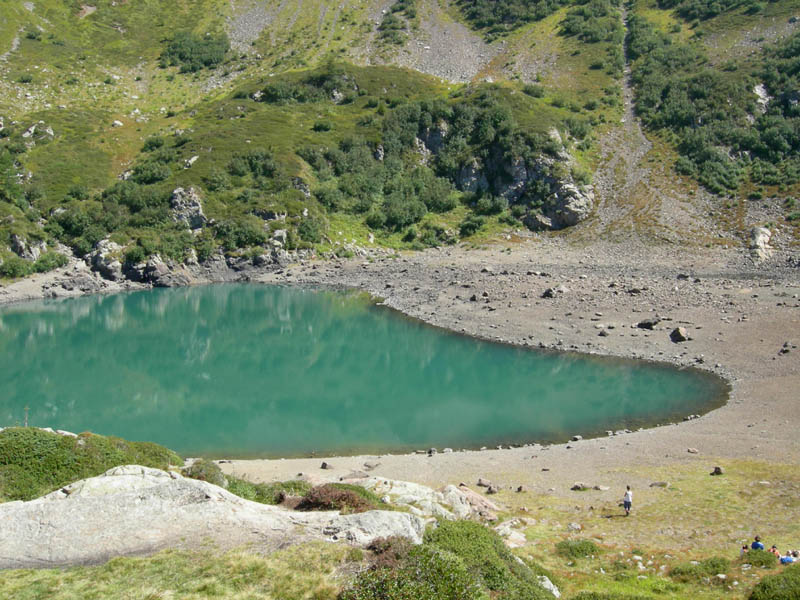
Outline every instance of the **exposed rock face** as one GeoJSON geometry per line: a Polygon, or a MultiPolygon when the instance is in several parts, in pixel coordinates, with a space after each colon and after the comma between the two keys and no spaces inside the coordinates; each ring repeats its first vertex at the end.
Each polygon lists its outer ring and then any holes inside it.
{"type": "Polygon", "coordinates": [[[115,556],[146,554],[172,547],[191,547],[210,540],[222,549],[250,543],[267,550],[315,539],[365,545],[377,538],[397,535],[409,538],[415,544],[421,543],[424,530],[424,520],[408,513],[376,511],[344,516],[334,512],[292,512],[279,507],[259,504],[235,496],[217,486],[156,469],[130,465],[109,470],[103,475],[74,483],[62,489],[30,502],[12,502],[0,505],[0,545],[3,549],[0,568],[46,567],[98,563],[115,556]]]}
{"type": "Polygon", "coordinates": [[[421,517],[443,518],[447,519],[482,518],[488,520],[496,520],[496,512],[500,510],[498,506],[465,486],[457,486],[449,485],[439,491],[419,484],[376,477],[356,478],[350,482],[371,490],[379,496],[388,498],[393,503],[408,507],[412,513],[421,517]]]}
{"type": "Polygon", "coordinates": [[[762,227],[756,227],[751,230],[749,248],[754,259],[758,261],[763,261],[769,259],[772,255],[774,250],[769,244],[772,234],[769,229],[762,227]]]}
{"type": "Polygon", "coordinates": [[[105,278],[114,281],[118,281],[123,278],[122,269],[122,264],[119,259],[122,249],[120,245],[110,241],[109,239],[104,239],[97,243],[95,250],[89,254],[89,261],[92,267],[105,278]]]}
{"type": "Polygon", "coordinates": [[[484,173],[480,164],[477,159],[473,159],[472,161],[462,167],[456,179],[456,184],[459,189],[469,192],[486,191],[489,187],[489,183],[484,173]]]}
{"type": "Polygon", "coordinates": [[[200,229],[206,224],[208,220],[204,215],[201,201],[196,189],[192,187],[186,189],[178,187],[174,190],[170,199],[173,220],[177,223],[182,223],[192,230],[200,229]]]}
{"type": "Polygon", "coordinates": [[[32,261],[37,261],[41,254],[47,250],[46,242],[42,241],[34,243],[29,243],[23,238],[13,233],[10,238],[10,249],[21,258],[32,261]]]}

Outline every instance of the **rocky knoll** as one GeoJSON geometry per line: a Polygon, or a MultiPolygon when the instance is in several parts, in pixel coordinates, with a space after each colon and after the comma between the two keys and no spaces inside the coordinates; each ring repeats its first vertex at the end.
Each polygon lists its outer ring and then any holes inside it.
{"type": "Polygon", "coordinates": [[[40,498],[27,502],[12,502],[0,505],[0,568],[50,567],[104,562],[113,556],[146,554],[170,547],[195,547],[199,544],[211,542],[223,549],[252,543],[257,549],[268,550],[315,539],[365,545],[378,537],[403,536],[421,544],[425,521],[406,512],[372,511],[344,516],[336,512],[293,512],[280,507],[264,505],[245,500],[209,483],[186,478],[176,473],[133,465],[114,468],[99,476],[76,482],[40,498]]]}

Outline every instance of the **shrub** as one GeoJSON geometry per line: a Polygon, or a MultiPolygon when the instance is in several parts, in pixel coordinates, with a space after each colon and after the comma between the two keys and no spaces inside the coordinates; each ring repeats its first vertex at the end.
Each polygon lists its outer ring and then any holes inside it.
{"type": "Polygon", "coordinates": [[[405,560],[403,567],[396,569],[383,568],[365,571],[358,575],[353,585],[339,595],[339,600],[409,600],[413,599],[440,600],[488,600],[488,596],[462,562],[450,553],[426,546],[422,546],[411,551],[405,560]]]}
{"type": "Polygon", "coordinates": [[[526,84],[523,88],[523,92],[528,95],[532,97],[539,98],[545,96],[545,90],[543,86],[536,84],[526,84]]]}
{"type": "Polygon", "coordinates": [[[152,184],[166,179],[170,176],[171,172],[169,167],[160,162],[152,161],[148,161],[135,165],[131,179],[135,182],[141,184],[152,184]]]}
{"type": "Polygon", "coordinates": [[[215,167],[205,179],[206,186],[211,191],[219,191],[231,188],[231,181],[227,174],[227,173],[215,167]]]}
{"type": "Polygon", "coordinates": [[[297,232],[302,240],[313,243],[319,243],[327,229],[327,222],[325,218],[321,216],[312,214],[302,219],[297,228],[297,232]]]}
{"type": "Polygon", "coordinates": [[[493,593],[493,597],[509,599],[524,598],[531,600],[544,600],[553,596],[538,584],[537,574],[548,574],[540,568],[533,569],[526,564],[519,562],[506,546],[498,534],[477,522],[467,521],[443,521],[436,529],[428,531],[424,537],[426,543],[453,554],[463,561],[468,571],[473,574],[493,593]]]}
{"type": "Polygon", "coordinates": [[[576,559],[583,558],[599,554],[600,550],[596,544],[590,540],[564,540],[556,544],[556,553],[565,558],[576,559]]]}
{"type": "Polygon", "coordinates": [[[148,152],[155,150],[164,146],[165,141],[163,137],[159,136],[151,136],[145,140],[143,147],[143,151],[148,152]]]}
{"type": "Polygon", "coordinates": [[[147,254],[143,248],[137,244],[130,247],[126,249],[124,256],[124,260],[126,264],[138,264],[143,262],[147,259],[147,254]]]}
{"type": "Polygon", "coordinates": [[[264,504],[273,505],[277,505],[287,496],[303,496],[309,492],[311,488],[310,484],[303,481],[295,480],[265,484],[266,483],[253,483],[243,479],[231,476],[228,476],[228,491],[236,495],[246,499],[264,504]]]}
{"type": "Polygon", "coordinates": [[[718,574],[726,574],[730,569],[730,561],[721,557],[713,557],[699,562],[695,564],[690,562],[677,564],[670,569],[669,575],[673,580],[684,583],[696,583],[701,581],[706,578],[712,578],[718,574]]]}
{"type": "Polygon", "coordinates": [[[203,481],[222,487],[227,487],[227,481],[225,476],[216,462],[203,458],[194,461],[189,467],[182,469],[182,474],[186,477],[203,481]]]}
{"type": "Polygon", "coordinates": [[[326,132],[331,130],[333,126],[330,121],[316,121],[312,127],[313,131],[318,132],[326,132]]]}
{"type": "Polygon", "coordinates": [[[33,270],[38,273],[48,272],[64,266],[68,263],[68,258],[62,254],[54,251],[49,251],[42,254],[33,265],[33,270]]]}
{"type": "Polygon", "coordinates": [[[481,229],[486,222],[486,218],[481,216],[469,215],[460,223],[459,230],[461,237],[467,237],[475,234],[479,230],[481,229]]]}
{"type": "Polygon", "coordinates": [[[30,74],[26,73],[21,75],[20,75],[17,81],[22,84],[27,84],[32,82],[34,77],[30,74]]]}
{"type": "Polygon", "coordinates": [[[7,500],[29,500],[81,479],[98,475],[115,466],[134,464],[163,469],[183,462],[177,454],[157,444],[146,442],[129,442],[119,438],[83,433],[77,438],[59,435],[34,428],[11,427],[0,432],[0,498],[7,500]]]}
{"type": "Polygon", "coordinates": [[[349,486],[342,484],[326,484],[312,488],[306,495],[303,500],[298,506],[298,510],[337,510],[347,514],[364,512],[376,508],[378,503],[370,500],[362,493],[366,491],[358,486],[349,486]]]}
{"type": "Polygon", "coordinates": [[[366,547],[373,553],[370,563],[372,568],[398,568],[411,550],[413,546],[408,538],[399,536],[377,538],[366,547]]]}
{"type": "Polygon", "coordinates": [[[29,275],[33,269],[33,263],[16,256],[11,256],[5,260],[0,266],[0,276],[8,278],[20,278],[29,275]]]}
{"type": "Polygon", "coordinates": [[[200,37],[190,32],[177,32],[161,55],[161,66],[173,65],[180,65],[181,72],[195,72],[205,68],[212,68],[222,63],[230,45],[227,35],[223,33],[216,35],[208,33],[200,37]]]}
{"type": "Polygon", "coordinates": [[[800,600],[800,565],[793,565],[787,567],[783,572],[773,575],[767,575],[757,584],[749,597],[749,600],[800,600]]]}
{"type": "Polygon", "coordinates": [[[773,554],[765,550],[750,550],[746,555],[742,557],[742,560],[756,567],[772,568],[778,563],[778,558],[773,554]]]}
{"type": "Polygon", "coordinates": [[[651,597],[645,596],[622,594],[614,592],[609,593],[597,592],[581,592],[570,599],[573,600],[650,600],[651,597]]]}

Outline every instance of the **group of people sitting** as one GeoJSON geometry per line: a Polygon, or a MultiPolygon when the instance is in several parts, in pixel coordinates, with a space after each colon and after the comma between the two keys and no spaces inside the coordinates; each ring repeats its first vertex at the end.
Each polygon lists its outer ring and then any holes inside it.
{"type": "MultiPolygon", "coordinates": [[[[800,551],[796,550],[792,551],[788,549],[782,557],[776,545],[772,545],[768,551],[778,557],[781,564],[789,564],[800,561],[800,551]]],[[[761,541],[760,536],[756,535],[749,548],[746,544],[743,546],[740,554],[743,556],[750,550],[765,550],[765,546],[761,541]]]]}

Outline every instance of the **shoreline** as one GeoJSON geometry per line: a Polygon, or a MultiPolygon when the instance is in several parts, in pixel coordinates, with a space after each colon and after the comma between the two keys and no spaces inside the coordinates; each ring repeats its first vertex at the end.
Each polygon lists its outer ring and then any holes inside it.
{"type": "MultiPolygon", "coordinates": [[[[361,469],[365,460],[381,462],[373,475],[437,486],[489,476],[503,486],[523,485],[535,491],[565,490],[575,481],[615,480],[621,471],[701,461],[704,469],[714,461],[748,459],[800,464],[796,389],[800,389],[800,350],[791,347],[800,341],[800,274],[777,259],[760,267],[753,266],[741,250],[653,248],[603,242],[585,248],[557,238],[509,243],[503,241],[485,249],[446,248],[371,261],[363,258],[328,261],[308,261],[270,272],[250,270],[215,281],[197,275],[193,285],[229,281],[350,288],[384,299],[381,304],[430,325],[493,342],[551,350],[636,359],[682,367],[694,367],[723,377],[731,385],[727,403],[698,418],[619,435],[544,446],[525,446],[510,449],[439,453],[431,457],[414,453],[301,458],[234,460],[223,465],[225,471],[260,482],[295,478],[298,472],[337,478],[361,469]],[[668,339],[672,327],[685,326],[693,340],[677,344],[668,339]],[[651,331],[638,329],[635,322],[657,314],[663,320],[651,331]],[[545,453],[549,471],[532,470],[532,461],[541,461],[545,453]],[[335,464],[333,470],[319,471],[321,458],[335,464]],[[552,298],[542,298],[544,290],[561,286],[552,298]]],[[[68,272],[87,278],[88,268],[74,263],[63,270],[1,288],[0,305],[47,297],[68,272]]],[[[103,284],[89,293],[112,293],[149,287],[136,284],[103,284]]],[[[72,289],[57,297],[85,294],[72,289]]]]}

